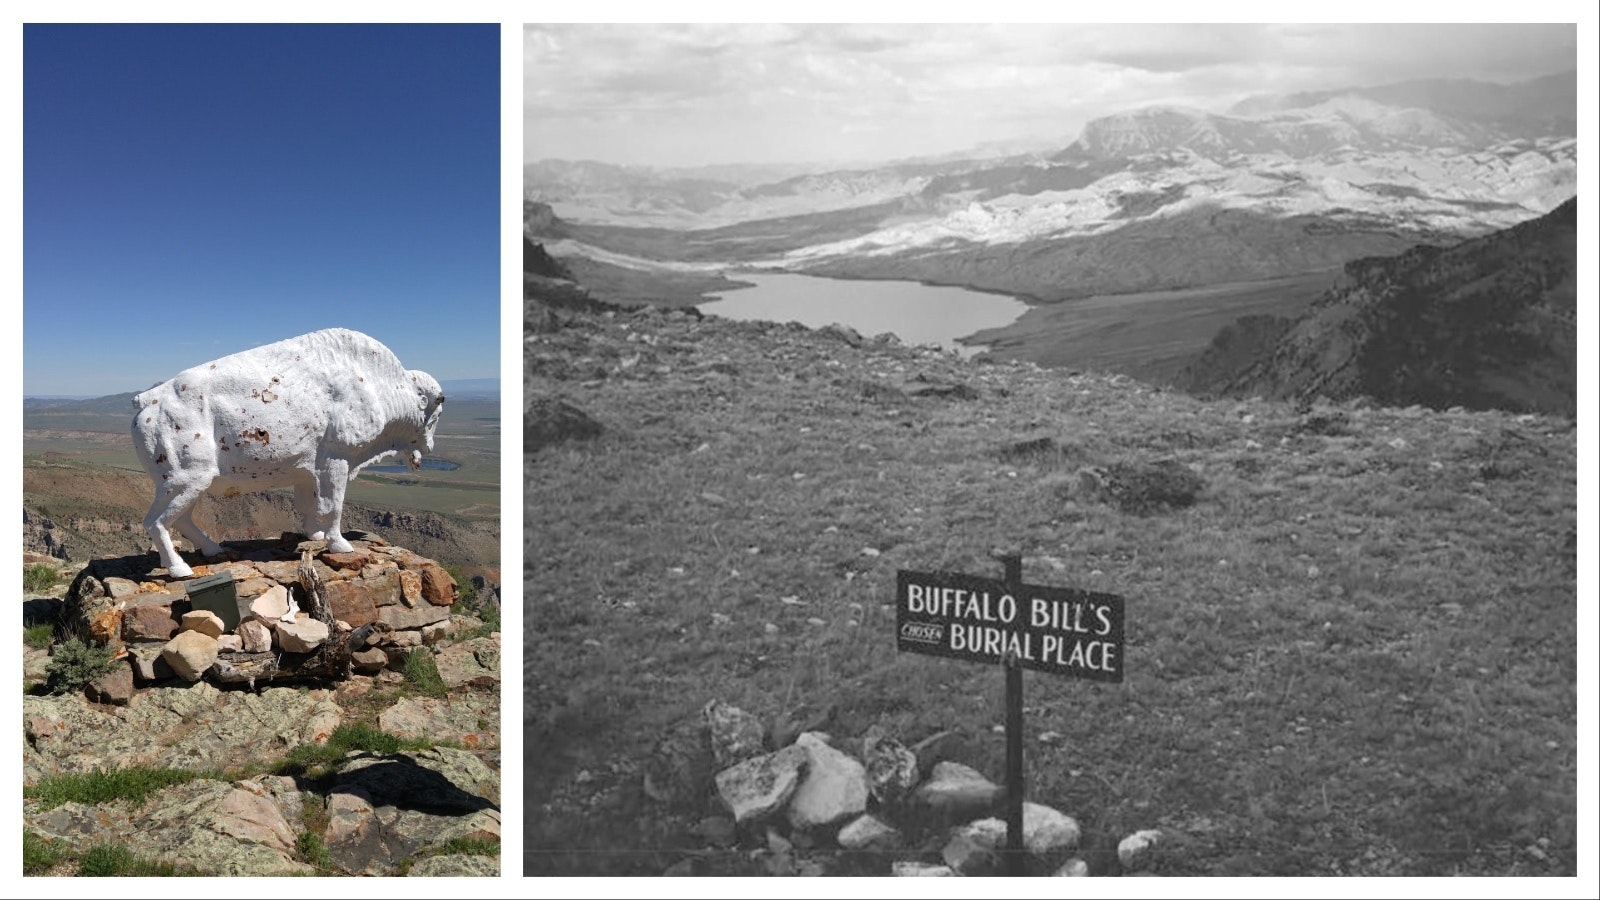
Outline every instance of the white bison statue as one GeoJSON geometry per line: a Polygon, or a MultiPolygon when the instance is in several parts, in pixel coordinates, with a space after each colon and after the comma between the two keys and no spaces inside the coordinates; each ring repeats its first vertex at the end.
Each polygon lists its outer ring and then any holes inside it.
{"type": "Polygon", "coordinates": [[[174,528],[205,556],[219,555],[223,549],[197,527],[192,519],[193,505],[208,487],[225,496],[279,487],[293,487],[295,507],[307,538],[326,541],[335,553],[352,550],[339,529],[346,486],[364,466],[400,452],[413,470],[420,468],[423,449],[431,450],[444,398],[437,380],[422,371],[407,370],[387,347],[363,333],[337,328],[314,332],[233,354],[189,369],[133,398],[136,414],[131,426],[136,453],[155,484],[155,498],[143,523],[170,575],[184,579],[193,573],[174,548],[170,530],[174,528]]]}

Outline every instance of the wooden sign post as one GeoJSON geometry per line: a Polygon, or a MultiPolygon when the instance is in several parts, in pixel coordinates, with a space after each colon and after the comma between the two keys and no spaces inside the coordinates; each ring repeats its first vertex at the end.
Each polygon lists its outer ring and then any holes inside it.
{"type": "Polygon", "coordinates": [[[1020,556],[1003,555],[1004,579],[999,581],[958,573],[897,571],[897,650],[1003,665],[1006,673],[1007,797],[1007,845],[1004,855],[1008,875],[1022,875],[1025,859],[1022,810],[1024,789],[1023,712],[1023,668],[1028,668],[1085,679],[1120,683],[1124,673],[1124,600],[1117,595],[1023,584],[1020,556]]]}

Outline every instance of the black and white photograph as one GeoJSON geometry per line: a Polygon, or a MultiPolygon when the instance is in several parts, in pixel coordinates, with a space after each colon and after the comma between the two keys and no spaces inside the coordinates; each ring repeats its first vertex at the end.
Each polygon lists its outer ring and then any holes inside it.
{"type": "Polygon", "coordinates": [[[1579,515],[1579,383],[1579,96],[1594,73],[1574,24],[681,24],[522,25],[523,596],[522,873],[529,876],[1593,876],[1592,832],[1580,839],[1580,679],[1579,515]]]}

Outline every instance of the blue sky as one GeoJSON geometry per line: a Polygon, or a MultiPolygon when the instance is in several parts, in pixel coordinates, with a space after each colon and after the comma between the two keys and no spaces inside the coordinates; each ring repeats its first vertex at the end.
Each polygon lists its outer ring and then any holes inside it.
{"type": "Polygon", "coordinates": [[[339,326],[364,331],[388,345],[404,363],[443,380],[499,377],[500,26],[450,25],[29,25],[24,27],[24,395],[102,395],[143,389],[193,364],[320,328],[339,326]]]}

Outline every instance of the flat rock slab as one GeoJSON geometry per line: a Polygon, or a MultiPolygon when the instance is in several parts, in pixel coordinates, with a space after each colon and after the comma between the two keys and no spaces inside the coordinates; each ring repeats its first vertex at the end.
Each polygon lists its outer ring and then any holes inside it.
{"type": "Polygon", "coordinates": [[[500,873],[500,858],[477,855],[454,854],[423,858],[413,865],[407,873],[408,877],[497,877],[500,873]]]}
{"type": "Polygon", "coordinates": [[[285,752],[300,744],[324,742],[342,720],[342,710],[317,692],[303,694],[292,688],[267,688],[258,694],[241,691],[223,691],[205,682],[183,687],[158,687],[138,692],[124,708],[91,704],[81,695],[23,697],[25,785],[47,776],[140,766],[168,767],[201,771],[250,765],[270,752],[285,752]]]}
{"type": "Polygon", "coordinates": [[[32,802],[24,804],[25,825],[43,837],[67,841],[80,851],[98,843],[115,843],[128,848],[135,856],[194,867],[206,874],[227,877],[248,877],[315,874],[313,867],[293,860],[295,828],[258,780],[234,783],[201,779],[167,788],[138,806],[110,803],[90,807],[72,802],[43,812],[32,802]]]}
{"type": "Polygon", "coordinates": [[[495,636],[485,636],[453,645],[438,653],[435,662],[441,678],[447,688],[452,689],[467,685],[478,687],[492,687],[500,683],[501,650],[499,637],[495,636]]]}
{"type": "Polygon", "coordinates": [[[499,693],[483,692],[463,694],[446,700],[431,698],[403,698],[379,715],[379,726],[383,731],[405,738],[425,738],[440,741],[458,742],[470,749],[499,745],[499,693]]]}

